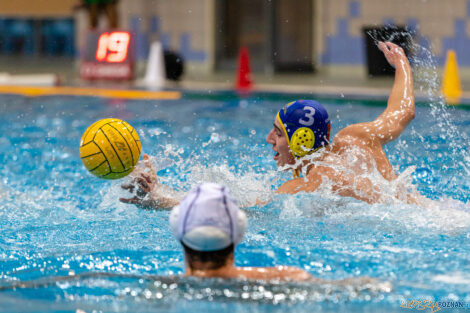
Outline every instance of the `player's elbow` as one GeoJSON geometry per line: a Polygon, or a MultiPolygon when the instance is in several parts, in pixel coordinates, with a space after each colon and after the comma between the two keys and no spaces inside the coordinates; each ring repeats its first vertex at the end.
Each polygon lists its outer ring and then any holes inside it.
{"type": "Polygon", "coordinates": [[[415,116],[414,112],[409,114],[408,114],[402,118],[400,122],[399,123],[398,135],[395,138],[407,127],[414,118],[415,116]]]}
{"type": "Polygon", "coordinates": [[[410,100],[410,108],[409,113],[410,117],[410,121],[414,119],[415,117],[415,103],[414,96],[412,96],[410,100]]]}
{"type": "Polygon", "coordinates": [[[409,121],[413,120],[415,117],[415,108],[414,101],[412,101],[411,109],[408,112],[409,117],[409,121]]]}
{"type": "Polygon", "coordinates": [[[297,281],[307,281],[312,279],[312,277],[308,272],[301,270],[295,274],[294,279],[297,281]]]}
{"type": "Polygon", "coordinates": [[[414,102],[410,104],[406,110],[404,110],[402,117],[406,125],[410,123],[415,117],[415,115],[414,102]]]}

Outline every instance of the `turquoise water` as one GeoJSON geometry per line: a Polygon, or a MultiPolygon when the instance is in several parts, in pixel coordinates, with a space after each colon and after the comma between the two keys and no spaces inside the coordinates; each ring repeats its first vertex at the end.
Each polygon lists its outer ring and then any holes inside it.
{"type": "MultiPolygon", "coordinates": [[[[272,148],[265,141],[276,110],[291,97],[284,95],[256,95],[240,99],[232,94],[213,95],[187,95],[179,101],[130,101],[75,97],[26,98],[18,96],[0,96],[0,195],[2,202],[0,209],[0,312],[88,312],[95,311],[164,312],[235,311],[239,312],[332,311],[412,311],[400,308],[403,301],[421,300],[470,302],[470,195],[468,136],[470,129],[470,110],[443,108],[437,103],[426,103],[417,107],[416,118],[398,140],[386,146],[386,151],[402,182],[433,200],[426,208],[398,202],[370,205],[353,199],[336,197],[326,189],[312,194],[274,195],[273,190],[292,175],[276,171],[272,148]],[[365,276],[376,279],[368,284],[358,281],[349,287],[309,283],[272,284],[174,278],[165,276],[183,274],[183,255],[168,226],[168,212],[144,210],[120,203],[116,199],[126,194],[118,187],[123,181],[104,181],[91,176],[81,164],[78,148],[81,135],[91,123],[107,116],[126,120],[139,131],[144,152],[152,155],[161,181],[183,193],[202,180],[227,184],[240,202],[247,204],[258,198],[272,198],[267,206],[247,208],[249,224],[245,240],[236,248],[236,264],[242,266],[270,266],[283,264],[300,267],[317,277],[334,280],[365,276]]],[[[386,103],[320,99],[330,113],[333,135],[348,124],[375,119],[383,110],[386,103]]]]}

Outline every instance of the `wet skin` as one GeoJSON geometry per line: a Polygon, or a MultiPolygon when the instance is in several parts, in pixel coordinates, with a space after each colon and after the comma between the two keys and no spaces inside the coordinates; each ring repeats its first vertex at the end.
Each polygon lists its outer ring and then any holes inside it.
{"type": "MultiPolygon", "coordinates": [[[[297,162],[289,149],[285,133],[281,131],[281,126],[276,119],[273,128],[267,136],[266,141],[273,145],[273,149],[276,153],[274,159],[279,167],[290,165],[306,173],[305,177],[294,179],[286,182],[278,188],[277,193],[296,193],[301,191],[310,192],[315,191],[322,183],[326,179],[330,182],[332,191],[342,196],[353,197],[370,203],[385,201],[381,190],[368,178],[374,171],[378,171],[386,180],[390,181],[397,178],[383,149],[383,145],[397,138],[411,121],[414,117],[414,94],[411,67],[402,49],[394,44],[380,42],[379,46],[390,64],[396,68],[394,84],[385,110],[375,121],[351,125],[338,132],[328,147],[324,148],[323,154],[313,162],[309,160],[297,162]]],[[[408,196],[408,202],[416,203],[414,197],[408,196]]]]}
{"type": "Polygon", "coordinates": [[[233,253],[227,260],[225,265],[216,269],[208,269],[205,263],[195,263],[193,268],[190,267],[186,261],[186,267],[185,276],[221,278],[232,278],[271,281],[271,280],[290,281],[305,281],[314,279],[310,274],[299,268],[287,266],[265,267],[239,267],[234,265],[234,257],[233,253]]]}
{"type": "MultiPolygon", "coordinates": [[[[395,80],[385,110],[378,118],[371,122],[359,123],[348,126],[337,133],[329,146],[323,148],[322,155],[314,160],[304,160],[296,163],[296,169],[306,174],[304,177],[292,179],[281,185],[276,192],[293,194],[301,191],[312,192],[316,190],[324,183],[336,194],[347,197],[351,197],[371,203],[378,202],[385,202],[390,200],[390,195],[383,192],[370,178],[377,170],[385,180],[390,181],[395,180],[396,176],[382,147],[387,143],[397,138],[412,120],[415,113],[413,84],[411,68],[403,50],[395,44],[379,42],[379,47],[388,61],[395,69],[395,80]]],[[[144,154],[143,161],[143,168],[149,169],[148,173],[135,171],[133,183],[121,187],[130,190],[137,188],[137,195],[131,198],[120,198],[122,202],[134,204],[148,208],[163,209],[169,209],[180,202],[177,198],[168,195],[160,183],[148,156],[144,154]]],[[[279,122],[275,119],[273,128],[267,136],[266,141],[273,146],[275,152],[274,159],[279,167],[293,166],[296,162],[288,146],[286,135],[281,129],[279,122]]],[[[398,191],[392,198],[405,198],[408,203],[418,203],[419,195],[398,191]]]]}

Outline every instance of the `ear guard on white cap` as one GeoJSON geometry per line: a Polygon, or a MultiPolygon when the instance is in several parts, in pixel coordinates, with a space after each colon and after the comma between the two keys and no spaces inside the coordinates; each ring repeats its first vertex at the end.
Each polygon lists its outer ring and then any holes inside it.
{"type": "Polygon", "coordinates": [[[233,234],[228,233],[219,228],[208,225],[201,225],[181,235],[179,230],[180,206],[178,205],[172,209],[169,220],[172,231],[175,237],[189,247],[198,251],[214,251],[226,248],[231,244],[237,245],[242,240],[246,230],[247,222],[246,214],[242,210],[238,209],[236,224],[232,226],[236,228],[236,232],[234,229],[235,237],[232,239],[233,234]]]}

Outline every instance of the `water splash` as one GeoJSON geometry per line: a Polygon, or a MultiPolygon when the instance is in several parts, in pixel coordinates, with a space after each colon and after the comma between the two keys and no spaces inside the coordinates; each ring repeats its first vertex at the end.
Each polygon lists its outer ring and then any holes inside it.
{"type": "Polygon", "coordinates": [[[249,206],[254,206],[258,201],[263,203],[269,201],[273,195],[273,190],[272,186],[277,183],[275,172],[267,173],[249,173],[241,174],[235,172],[226,165],[206,167],[199,165],[195,165],[190,170],[189,180],[193,186],[203,182],[214,182],[226,186],[230,189],[231,193],[238,202],[240,206],[244,207],[249,206]]]}
{"type": "Polygon", "coordinates": [[[438,73],[438,65],[435,58],[430,49],[424,44],[426,40],[419,35],[419,28],[408,28],[404,31],[400,31],[395,27],[391,26],[383,31],[372,30],[367,33],[375,42],[382,41],[398,41],[409,53],[408,57],[413,68],[414,86],[419,98],[432,109],[425,111],[417,110],[416,118],[427,123],[430,127],[424,127],[421,132],[416,131],[412,123],[409,127],[413,136],[407,141],[400,139],[393,146],[398,149],[399,156],[403,159],[408,160],[406,164],[420,164],[412,175],[416,183],[416,178],[430,178],[435,176],[446,177],[441,180],[432,180],[431,192],[442,197],[442,190],[452,191],[453,194],[465,201],[470,199],[466,190],[470,189],[470,184],[467,178],[470,172],[469,165],[469,139],[467,134],[456,126],[455,114],[450,113],[456,109],[447,106],[441,91],[441,85],[438,73]],[[448,160],[439,168],[440,174],[434,173],[428,165],[421,163],[423,159],[439,161],[443,159],[448,160]],[[409,152],[409,145],[418,145],[424,148],[419,156],[414,155],[409,152]],[[423,174],[426,177],[417,177],[423,174]]]}
{"type": "MultiPolygon", "coordinates": [[[[431,209],[405,204],[399,201],[371,205],[333,194],[326,188],[312,194],[272,195],[278,185],[290,178],[290,173],[277,172],[272,161],[267,159],[263,133],[272,122],[271,115],[281,104],[268,100],[244,107],[206,100],[171,104],[126,102],[122,109],[136,127],[153,129],[154,134],[142,137],[144,148],[153,155],[162,182],[182,193],[201,180],[212,180],[228,184],[234,194],[248,205],[255,199],[268,195],[273,198],[267,205],[248,208],[249,224],[246,240],[237,246],[237,264],[244,266],[271,266],[283,264],[300,267],[318,277],[332,279],[364,275],[392,282],[398,291],[373,293],[366,290],[357,297],[355,293],[342,290],[331,294],[315,293],[310,285],[291,292],[282,288],[279,303],[287,306],[272,305],[269,309],[285,311],[300,303],[300,308],[319,311],[332,304],[357,300],[378,303],[379,308],[405,300],[403,295],[445,299],[449,293],[469,303],[468,293],[462,284],[454,284],[468,259],[469,244],[468,189],[468,155],[446,151],[449,139],[442,129],[434,128],[441,114],[434,119],[428,107],[418,107],[417,121],[401,139],[389,146],[387,154],[400,173],[401,184],[408,188],[412,179],[426,196],[435,198],[431,209]],[[185,117],[183,122],[173,120],[175,116],[185,117]],[[437,277],[438,285],[433,280],[439,272],[446,277],[437,277]]],[[[0,227],[3,231],[0,241],[0,277],[8,284],[90,271],[101,271],[140,275],[151,274],[166,275],[181,274],[184,269],[183,254],[168,225],[168,212],[144,210],[118,202],[117,198],[123,196],[119,181],[110,182],[94,178],[84,170],[78,157],[78,141],[89,120],[116,113],[115,108],[95,99],[52,97],[33,99],[2,95],[0,153],[1,191],[0,227]],[[37,120],[33,128],[24,121],[37,120]]],[[[124,308],[130,311],[185,311],[204,308],[211,304],[209,297],[214,295],[203,287],[192,292],[176,289],[163,292],[142,277],[136,279],[85,279],[66,284],[54,284],[38,289],[24,289],[0,293],[1,311],[20,311],[33,307],[39,311],[94,310],[98,300],[108,312],[124,308]],[[164,293],[178,300],[165,302],[164,293]]],[[[358,115],[358,107],[331,102],[327,104],[342,113],[336,123],[354,123],[370,112],[380,114],[379,108],[369,107],[358,115]]],[[[261,307],[250,297],[260,297],[259,290],[249,289],[246,307],[242,296],[234,296],[235,302],[222,304],[227,310],[256,311],[261,307]]],[[[468,115],[444,107],[458,133],[468,115]]],[[[460,131],[454,144],[468,149],[468,138],[460,131]]],[[[272,304],[269,294],[260,296],[264,304],[272,304]]],[[[216,302],[213,311],[220,310],[221,302],[216,302]]]]}
{"type": "Polygon", "coordinates": [[[365,205],[362,201],[342,197],[327,191],[319,193],[301,193],[294,195],[279,195],[275,197],[271,206],[281,208],[280,218],[289,223],[295,223],[300,218],[308,218],[314,222],[318,218],[328,218],[338,223],[361,224],[365,221],[371,227],[385,227],[391,233],[403,228],[415,233],[437,231],[447,233],[464,232],[470,228],[470,205],[453,199],[445,198],[438,201],[429,200],[424,206],[412,205],[397,201],[370,205],[365,205]]]}

